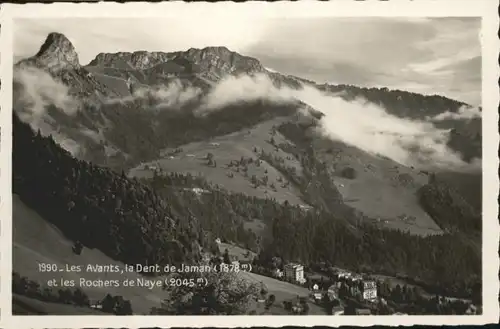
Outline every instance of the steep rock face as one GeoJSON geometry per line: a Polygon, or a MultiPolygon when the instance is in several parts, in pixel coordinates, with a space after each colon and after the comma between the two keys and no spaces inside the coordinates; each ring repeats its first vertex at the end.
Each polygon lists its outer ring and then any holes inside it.
{"type": "Polygon", "coordinates": [[[101,96],[110,96],[116,94],[106,86],[95,79],[91,72],[88,71],[80,65],[78,55],[75,48],[69,39],[64,34],[54,32],[49,34],[44,42],[35,56],[19,61],[14,68],[16,70],[27,68],[30,72],[32,78],[40,78],[42,73],[35,70],[31,69],[33,67],[49,73],[52,77],[70,87],[70,94],[86,99],[91,103],[97,102],[101,96]]]}
{"type": "Polygon", "coordinates": [[[150,68],[161,63],[166,62],[175,57],[175,53],[156,52],[138,51],[137,52],[99,53],[87,66],[101,66],[125,69],[135,69],[142,70],[150,68]]]}
{"type": "Polygon", "coordinates": [[[170,63],[172,67],[176,68],[173,73],[179,73],[180,71],[192,73],[208,73],[219,78],[230,74],[267,72],[257,59],[241,55],[232,51],[225,47],[207,47],[202,49],[192,48],[186,51],[166,53],[164,52],[152,52],[140,51],[132,53],[128,52],[121,52],[112,54],[108,53],[101,53],[97,55],[95,59],[90,62],[88,66],[96,66],[111,67],[120,69],[137,70],[151,70],[155,68],[166,68],[165,63],[170,63]],[[178,67],[184,68],[179,71],[178,67]]]}
{"type": "Polygon", "coordinates": [[[35,57],[40,64],[51,70],[56,70],[72,68],[76,69],[80,67],[78,55],[72,43],[62,34],[53,32],[49,34],[44,43],[35,57]]]}
{"type": "Polygon", "coordinates": [[[179,55],[187,58],[200,67],[201,71],[209,71],[221,76],[232,74],[247,73],[257,73],[266,71],[259,61],[257,59],[241,55],[235,52],[230,51],[227,47],[206,47],[208,48],[198,49],[192,48],[185,52],[179,55]]]}

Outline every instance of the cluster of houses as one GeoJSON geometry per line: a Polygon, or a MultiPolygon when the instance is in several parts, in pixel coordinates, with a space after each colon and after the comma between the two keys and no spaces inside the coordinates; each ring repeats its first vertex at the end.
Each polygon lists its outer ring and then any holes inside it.
{"type": "Polygon", "coordinates": [[[337,278],[338,280],[336,284],[339,290],[343,281],[348,284],[349,294],[352,296],[358,297],[358,299],[365,301],[374,302],[378,300],[377,293],[377,285],[376,281],[369,279],[363,278],[363,276],[359,274],[354,274],[350,272],[342,270],[337,270],[337,278]]]}
{"type": "MultiPolygon", "coordinates": [[[[328,306],[331,315],[341,315],[345,314],[354,315],[371,315],[373,310],[379,303],[387,305],[387,301],[377,294],[377,282],[368,275],[363,275],[336,268],[328,268],[332,274],[327,281],[321,280],[311,277],[307,277],[304,266],[298,263],[291,262],[284,265],[282,269],[278,268],[269,273],[262,275],[271,275],[276,278],[282,280],[302,286],[308,285],[310,290],[309,299],[314,301],[317,305],[328,306]],[[348,306],[342,305],[347,302],[348,306]]],[[[250,255],[243,257],[229,257],[232,264],[241,266],[252,261],[250,255]]],[[[294,313],[301,313],[303,308],[306,303],[292,303],[289,310],[294,313]]],[[[465,314],[476,314],[477,310],[474,305],[470,305],[465,314]]],[[[223,246],[221,241],[218,237],[215,241],[222,250],[223,246]]],[[[397,312],[392,315],[408,315],[405,313],[397,312]]]]}
{"type": "MultiPolygon", "coordinates": [[[[340,301],[342,293],[340,289],[346,289],[345,294],[353,297],[363,303],[373,303],[378,302],[377,289],[377,285],[376,281],[369,279],[357,274],[342,270],[337,270],[335,274],[336,281],[326,289],[322,288],[316,283],[311,286],[311,292],[310,297],[318,303],[324,302],[326,297],[328,301],[340,301]]],[[[295,263],[287,263],[282,271],[278,269],[274,271],[274,276],[294,283],[303,285],[307,281],[304,275],[304,269],[303,265],[295,263]]],[[[344,314],[344,307],[339,303],[332,306],[331,315],[337,315],[344,314]]],[[[370,309],[355,309],[356,315],[367,315],[371,314],[370,309]]]]}
{"type": "MultiPolygon", "coordinates": [[[[338,270],[336,273],[336,279],[338,280],[327,289],[327,293],[330,300],[338,299],[339,295],[339,291],[343,283],[346,283],[349,290],[349,295],[358,297],[359,300],[374,302],[378,300],[377,293],[377,283],[373,280],[366,279],[361,275],[342,270],[338,270]]],[[[307,281],[304,275],[304,266],[297,263],[289,263],[284,266],[283,271],[279,269],[275,269],[273,275],[278,278],[294,283],[302,285],[306,283],[307,281]]],[[[318,284],[314,284],[312,287],[313,294],[315,299],[321,299],[323,295],[321,293],[318,284]]]]}

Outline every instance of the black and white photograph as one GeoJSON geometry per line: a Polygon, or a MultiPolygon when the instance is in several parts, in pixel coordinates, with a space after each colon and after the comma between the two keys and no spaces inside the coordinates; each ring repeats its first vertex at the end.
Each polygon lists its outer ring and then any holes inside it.
{"type": "MultiPolygon", "coordinates": [[[[280,315],[291,324],[302,316],[322,316],[325,324],[347,316],[378,316],[399,315],[411,323],[416,316],[466,316],[459,319],[498,318],[498,305],[486,307],[497,299],[498,281],[486,284],[483,278],[497,276],[498,208],[486,210],[486,205],[497,207],[497,104],[487,102],[484,80],[485,67],[485,9],[490,1],[456,1],[471,10],[447,8],[445,1],[435,8],[408,2],[399,15],[388,15],[380,4],[380,15],[358,16],[362,12],[341,10],[337,16],[332,5],[304,14],[304,3],[283,4],[290,12],[268,3],[268,13],[248,4],[207,4],[173,4],[140,16],[130,5],[90,4],[64,11],[55,4],[43,6],[38,18],[29,5],[2,8],[10,14],[11,52],[1,52],[12,67],[12,86],[1,85],[12,94],[11,134],[12,272],[12,316],[55,315],[89,316],[280,315]],[[485,245],[485,233],[493,244],[485,245]]],[[[499,69],[489,62],[494,77],[499,69]]],[[[493,84],[489,93],[498,94],[493,84]]]]}

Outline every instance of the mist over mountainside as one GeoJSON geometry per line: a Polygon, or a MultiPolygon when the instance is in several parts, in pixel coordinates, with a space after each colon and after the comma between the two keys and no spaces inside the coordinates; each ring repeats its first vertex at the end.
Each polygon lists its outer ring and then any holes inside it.
{"type": "Polygon", "coordinates": [[[398,90],[322,84],[268,70],[257,60],[231,51],[224,46],[173,52],[100,53],[87,65],[81,65],[72,43],[61,33],[51,33],[35,56],[17,62],[14,68],[14,191],[21,200],[63,231],[71,239],[80,241],[123,263],[198,261],[203,251],[213,250],[215,237],[259,253],[263,262],[277,254],[287,260],[309,264],[326,261],[360,269],[404,274],[437,291],[471,296],[477,290],[480,273],[482,109],[440,96],[427,96],[398,90]],[[381,260],[382,254],[391,254],[395,247],[399,254],[388,260],[381,260]],[[32,187],[50,184],[52,188],[44,192],[32,187]],[[131,240],[139,241],[140,248],[127,246],[131,240]],[[43,210],[44,205],[51,203],[53,210],[43,210]],[[91,242],[96,233],[100,241],[91,242]],[[445,257],[448,266],[440,265],[445,257]]]}
{"type": "MultiPolygon", "coordinates": [[[[467,134],[469,126],[480,126],[480,110],[440,96],[424,96],[408,92],[360,88],[349,86],[318,85],[309,81],[268,71],[255,59],[239,55],[224,47],[192,48],[185,52],[165,53],[140,51],[135,53],[100,54],[87,66],[80,66],[76,51],[67,38],[61,34],[51,33],[37,55],[17,63],[16,78],[24,88],[42,78],[33,69],[23,70],[25,66],[46,67],[57,80],[70,87],[68,92],[80,102],[91,102],[91,111],[82,111],[84,116],[93,110],[97,99],[105,99],[104,104],[115,103],[123,98],[129,108],[155,108],[172,109],[172,101],[177,108],[190,101],[199,102],[201,93],[206,94],[198,109],[222,107],[228,104],[256,100],[302,101],[325,115],[321,124],[328,134],[359,147],[350,136],[340,136],[335,127],[329,127],[324,123],[334,121],[343,126],[347,123],[352,124],[358,120],[373,121],[375,115],[385,126],[373,124],[367,127],[356,127],[368,131],[368,136],[392,135],[397,143],[405,143],[404,148],[417,150],[425,143],[436,143],[432,148],[445,147],[439,151],[445,157],[456,157],[455,162],[464,159],[468,162],[480,157],[480,129],[473,134],[467,134]],[[422,134],[434,135],[430,140],[422,141],[422,134]],[[399,130],[413,130],[407,137],[399,130]],[[440,118],[445,112],[456,115],[440,118]],[[142,102],[130,105],[130,100],[142,102]],[[393,115],[403,120],[395,121],[393,115]],[[462,117],[468,119],[464,125],[462,117]],[[352,118],[351,122],[343,122],[352,118]]],[[[36,88],[27,88],[28,98],[36,98],[36,88]]],[[[401,162],[391,154],[370,150],[401,162]]],[[[56,101],[65,92],[61,90],[54,94],[56,101]]],[[[108,110],[99,103],[101,108],[98,115],[108,110]]],[[[47,91],[45,97],[52,97],[47,91]]]]}

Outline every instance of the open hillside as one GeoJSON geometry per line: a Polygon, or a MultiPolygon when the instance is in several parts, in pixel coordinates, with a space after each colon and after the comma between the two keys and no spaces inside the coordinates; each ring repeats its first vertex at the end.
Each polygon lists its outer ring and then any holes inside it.
{"type": "MultiPolygon", "coordinates": [[[[330,174],[321,184],[329,186],[337,196],[337,203],[341,203],[358,210],[382,226],[406,230],[423,235],[441,233],[440,229],[426,212],[420,207],[417,196],[417,190],[428,182],[428,175],[416,169],[402,165],[388,159],[371,156],[360,150],[320,138],[297,140],[298,145],[292,142],[293,134],[290,140],[280,133],[278,127],[285,131],[288,126],[298,127],[299,137],[307,138],[300,125],[296,126],[290,122],[290,118],[277,118],[239,132],[218,137],[205,141],[186,144],[174,149],[163,150],[161,159],[139,165],[128,173],[133,177],[151,177],[156,174],[176,172],[202,176],[215,185],[219,185],[230,191],[257,197],[274,199],[280,202],[287,201],[291,204],[309,208],[308,198],[315,198],[316,203],[323,197],[312,191],[309,179],[305,176],[304,171],[311,171],[310,166],[302,152],[312,146],[317,161],[327,164],[327,170],[330,174]],[[348,168],[353,171],[357,177],[350,177],[343,174],[348,168]]],[[[334,205],[329,207],[335,213],[334,205]]]]}
{"type": "MultiPolygon", "coordinates": [[[[481,110],[441,96],[427,96],[396,90],[325,85],[266,70],[257,59],[235,53],[222,46],[168,53],[139,51],[132,53],[100,54],[87,66],[82,66],[71,42],[63,34],[51,33],[36,55],[17,63],[14,69],[13,156],[14,228],[14,270],[34,280],[47,280],[32,264],[43,261],[61,264],[198,264],[206,255],[221,256],[215,241],[251,251],[261,266],[267,267],[275,257],[310,265],[327,263],[362,272],[407,277],[434,293],[467,298],[481,290],[481,110]],[[74,255],[71,246],[78,241],[85,247],[82,255],[74,255]]],[[[140,289],[116,288],[110,292],[131,301],[134,311],[144,312],[160,304],[161,295],[140,289]]],[[[96,299],[109,292],[90,288],[88,295],[96,299]]]]}
{"type": "Polygon", "coordinates": [[[271,138],[282,143],[288,140],[272,133],[274,127],[284,122],[285,118],[277,118],[237,132],[212,138],[206,141],[189,143],[175,148],[162,150],[163,158],[147,163],[142,164],[128,172],[131,177],[152,177],[156,171],[168,172],[189,173],[195,176],[199,174],[207,179],[210,183],[221,185],[226,189],[238,193],[243,193],[250,196],[275,199],[280,202],[286,201],[297,206],[303,204],[300,192],[293,185],[287,184],[287,179],[271,164],[261,160],[259,156],[260,152],[273,153],[284,158],[284,165],[297,168],[297,173],[301,171],[300,163],[294,157],[273,145],[269,142],[271,138]],[[258,183],[266,179],[265,185],[258,183]]]}
{"type": "MultiPolygon", "coordinates": [[[[123,263],[118,262],[110,258],[97,249],[87,249],[80,255],[76,255],[72,250],[74,242],[66,237],[60,230],[48,221],[42,218],[34,211],[26,206],[15,194],[13,200],[13,220],[16,224],[13,231],[13,270],[29,278],[45,282],[55,278],[58,282],[62,279],[78,282],[82,278],[89,280],[117,280],[121,282],[126,279],[136,280],[139,275],[135,273],[110,273],[88,272],[84,270],[81,272],[41,272],[38,264],[55,264],[60,268],[79,266],[84,269],[90,264],[111,265],[118,265],[122,268],[123,263]]],[[[104,298],[106,294],[118,295],[130,300],[134,307],[134,311],[140,314],[147,314],[151,308],[157,306],[162,300],[165,294],[160,288],[150,289],[143,287],[87,287],[84,291],[94,303],[104,298]]],[[[76,309],[74,312],[78,314],[76,309]]]]}

